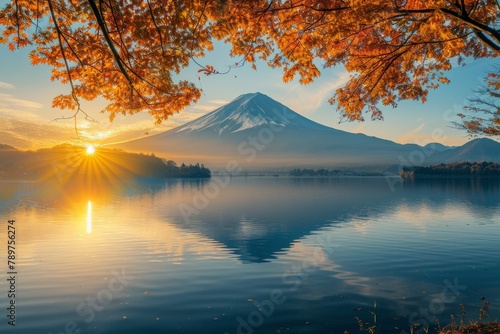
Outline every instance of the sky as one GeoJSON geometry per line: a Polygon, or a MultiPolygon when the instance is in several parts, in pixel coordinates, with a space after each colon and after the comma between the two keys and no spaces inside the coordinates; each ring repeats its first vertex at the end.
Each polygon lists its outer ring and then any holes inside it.
{"type": "MultiPolygon", "coordinates": [[[[340,122],[340,115],[328,100],[347,80],[350,74],[340,67],[322,70],[322,75],[311,84],[304,86],[295,81],[283,83],[281,69],[272,69],[262,62],[257,63],[257,70],[253,70],[250,65],[231,70],[227,75],[202,76],[198,81],[198,66],[194,64],[181,72],[177,78],[192,81],[203,89],[203,95],[197,103],[174,115],[160,125],[155,125],[152,117],[146,113],[130,116],[117,116],[113,122],[109,121],[107,114],[101,113],[106,104],[102,99],[83,103],[83,110],[99,122],[89,122],[80,116],[76,122],[80,139],[76,135],[74,121],[61,119],[73,115],[71,111],[52,108],[52,99],[57,95],[69,92],[69,86],[50,81],[50,68],[44,65],[31,66],[28,56],[29,49],[22,49],[10,52],[5,45],[0,45],[0,58],[2,62],[0,69],[0,144],[7,144],[17,148],[34,150],[43,147],[49,147],[65,142],[83,145],[102,145],[130,140],[166,131],[199,117],[229,102],[242,94],[257,92],[265,94],[311,120],[337,129],[391,140],[400,143],[415,143],[421,145],[436,141],[449,146],[462,145],[470,139],[464,131],[453,127],[452,122],[460,120],[456,117],[473,93],[495,61],[490,59],[470,60],[466,67],[456,66],[448,74],[450,83],[430,92],[426,104],[419,101],[402,101],[397,108],[383,107],[384,121],[370,121],[369,116],[365,122],[340,122]]],[[[229,45],[215,44],[215,50],[197,62],[214,66],[221,72],[237,60],[229,57],[229,45]]]]}

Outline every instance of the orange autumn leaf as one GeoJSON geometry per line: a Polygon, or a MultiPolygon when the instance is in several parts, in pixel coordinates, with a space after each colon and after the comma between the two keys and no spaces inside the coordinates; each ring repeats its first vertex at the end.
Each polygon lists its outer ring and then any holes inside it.
{"type": "MultiPolygon", "coordinates": [[[[323,68],[341,66],[350,72],[350,78],[329,100],[345,120],[363,120],[366,113],[373,119],[382,119],[380,104],[396,107],[401,100],[427,100],[428,91],[450,81],[443,75],[457,63],[488,57],[498,57],[500,53],[500,35],[497,22],[500,12],[497,1],[489,0],[446,1],[442,0],[342,0],[328,1],[306,0],[193,1],[125,0],[46,0],[9,0],[0,11],[1,43],[12,49],[29,45],[34,46],[30,58],[33,64],[43,64],[52,67],[51,78],[69,85],[69,93],[54,99],[53,105],[60,108],[78,108],[78,99],[92,100],[100,96],[109,101],[106,110],[112,119],[116,114],[150,113],[158,123],[200,99],[201,89],[195,83],[179,79],[182,71],[214,48],[214,41],[221,40],[231,45],[230,55],[240,59],[234,67],[248,63],[254,70],[258,59],[265,61],[269,67],[282,69],[285,83],[296,79],[303,84],[308,84],[321,75],[323,68]]],[[[211,66],[200,66],[198,72],[206,75],[223,74],[211,66]]]]}

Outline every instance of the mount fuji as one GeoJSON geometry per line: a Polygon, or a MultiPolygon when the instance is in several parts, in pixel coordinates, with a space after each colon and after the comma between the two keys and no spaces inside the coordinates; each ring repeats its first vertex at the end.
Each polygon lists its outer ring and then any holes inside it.
{"type": "Polygon", "coordinates": [[[323,129],[325,127],[302,116],[276,101],[261,93],[254,93],[240,96],[228,104],[217,109],[197,119],[177,128],[175,132],[184,134],[194,132],[216,133],[220,136],[230,134],[263,126],[273,126],[291,129],[323,129]]]}
{"type": "MultiPolygon", "coordinates": [[[[325,126],[303,117],[282,104],[259,92],[241,95],[229,103],[199,118],[171,130],[152,136],[114,145],[116,147],[131,151],[152,152],[169,159],[191,163],[202,162],[216,171],[224,168],[229,161],[235,161],[246,170],[278,169],[325,167],[370,167],[378,170],[396,167],[416,154],[423,159],[422,164],[442,162],[458,155],[458,151],[452,155],[447,153],[451,148],[444,146],[434,148],[408,144],[403,145],[391,141],[361,134],[350,133],[325,126]]],[[[500,153],[500,144],[491,140],[483,139],[491,142],[488,151],[489,156],[492,148],[500,153]]],[[[460,152],[461,160],[467,160],[467,154],[460,152]]],[[[471,149],[469,153],[478,153],[471,149]]]]}

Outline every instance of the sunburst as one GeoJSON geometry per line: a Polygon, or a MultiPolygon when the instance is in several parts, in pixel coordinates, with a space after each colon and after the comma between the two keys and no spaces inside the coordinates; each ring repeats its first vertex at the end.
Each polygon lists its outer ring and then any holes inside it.
{"type": "Polygon", "coordinates": [[[94,146],[90,145],[89,144],[86,148],[86,153],[89,155],[91,155],[95,153],[95,151],[96,151],[94,146]]]}

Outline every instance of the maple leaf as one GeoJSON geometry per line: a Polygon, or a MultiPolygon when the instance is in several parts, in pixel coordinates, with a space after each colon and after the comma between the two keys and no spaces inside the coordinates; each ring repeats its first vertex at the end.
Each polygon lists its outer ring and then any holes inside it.
{"type": "MultiPolygon", "coordinates": [[[[70,92],[54,99],[54,106],[78,109],[79,99],[92,100],[101,96],[109,102],[105,109],[112,119],[117,114],[131,114],[147,111],[159,123],[201,98],[201,87],[185,80],[176,79],[184,69],[194,63],[199,65],[198,73],[207,75],[224,74],[210,65],[202,66],[196,61],[213,49],[214,41],[221,40],[231,45],[230,55],[242,58],[232,66],[239,67],[247,63],[255,70],[257,58],[265,61],[270,67],[283,69],[283,81],[297,80],[306,85],[322,74],[317,65],[322,62],[325,67],[343,66],[351,75],[349,81],[328,100],[336,106],[342,119],[363,121],[365,112],[373,119],[382,119],[379,103],[396,107],[399,100],[427,100],[428,91],[448,82],[442,73],[451,70],[454,58],[461,66],[466,61],[500,56],[500,34],[497,21],[500,14],[497,0],[470,0],[456,1],[434,0],[314,1],[308,0],[194,1],[126,0],[49,0],[45,1],[21,0],[8,0],[0,11],[0,24],[3,29],[0,42],[12,50],[29,45],[35,47],[29,56],[33,64],[44,64],[53,68],[51,78],[69,85],[70,92]],[[48,22],[42,26],[36,22],[48,22]]],[[[489,90],[498,91],[500,87],[491,85],[489,90]]],[[[492,133],[489,126],[483,130],[492,133]]]]}
{"type": "Polygon", "coordinates": [[[208,76],[209,75],[216,74],[220,73],[213,67],[214,66],[206,65],[205,68],[202,68],[198,70],[198,73],[203,73],[208,76]]]}

